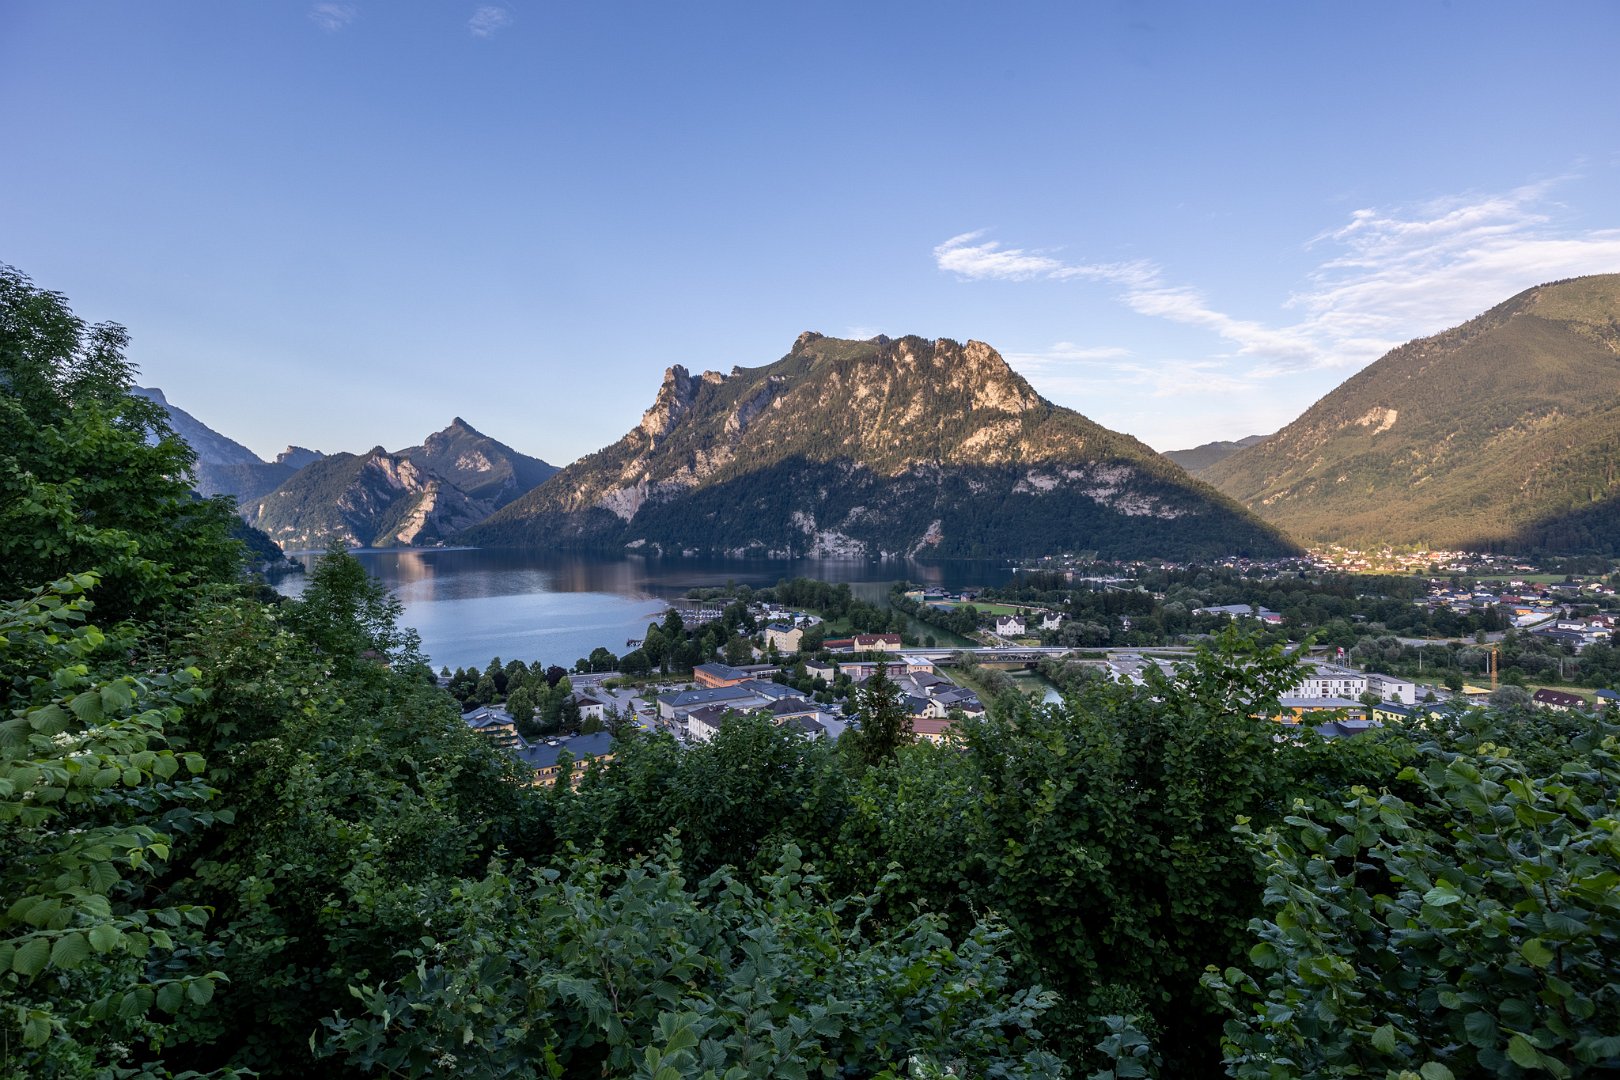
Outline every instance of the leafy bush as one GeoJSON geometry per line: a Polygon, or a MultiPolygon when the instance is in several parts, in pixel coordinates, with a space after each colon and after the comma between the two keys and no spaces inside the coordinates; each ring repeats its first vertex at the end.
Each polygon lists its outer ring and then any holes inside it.
{"type": "Polygon", "coordinates": [[[1410,798],[1353,787],[1335,814],[1316,815],[1301,806],[1274,828],[1245,833],[1267,874],[1267,916],[1250,925],[1260,940],[1249,953],[1251,969],[1210,970],[1204,980],[1230,1014],[1223,1043],[1230,1075],[1242,1078],[1321,1077],[1416,1072],[1426,1080],[1460,1076],[1611,1076],[1620,1066],[1620,978],[1614,959],[1620,952],[1620,743],[1616,727],[1590,720],[1586,732],[1565,744],[1562,768],[1538,776],[1496,741],[1501,720],[1476,713],[1449,738],[1424,743],[1419,761],[1398,776],[1412,791],[1410,798]]]}

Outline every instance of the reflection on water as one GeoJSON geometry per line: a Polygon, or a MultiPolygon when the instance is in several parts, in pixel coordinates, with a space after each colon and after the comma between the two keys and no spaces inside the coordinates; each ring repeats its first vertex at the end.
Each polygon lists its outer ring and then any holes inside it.
{"type": "MultiPolygon", "coordinates": [[[[693,589],[739,584],[763,587],[794,576],[849,583],[854,593],[873,602],[885,597],[891,584],[901,579],[949,589],[999,584],[1011,577],[1007,566],[983,562],[916,563],[825,560],[661,559],[648,557],[563,554],[514,550],[427,549],[360,551],[355,555],[404,605],[404,622],[418,631],[435,666],[482,666],[495,656],[569,666],[599,646],[623,654],[628,639],[643,637],[648,622],[660,617],[664,603],[693,589]]],[[[305,587],[304,575],[290,575],[275,584],[282,593],[296,597],[305,587]]]]}

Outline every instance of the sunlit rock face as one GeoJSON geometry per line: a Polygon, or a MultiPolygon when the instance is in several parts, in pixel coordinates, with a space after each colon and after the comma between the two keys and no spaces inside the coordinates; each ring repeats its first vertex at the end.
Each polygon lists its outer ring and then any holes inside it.
{"type": "Polygon", "coordinates": [[[457,538],[460,542],[715,553],[866,557],[917,554],[1002,556],[1076,550],[1163,554],[1291,551],[1289,542],[1143,445],[1046,401],[986,343],[914,337],[852,341],[805,332],[785,357],[764,367],[693,373],[680,364],[669,366],[642,420],[616,443],[583,459],[457,538]]]}

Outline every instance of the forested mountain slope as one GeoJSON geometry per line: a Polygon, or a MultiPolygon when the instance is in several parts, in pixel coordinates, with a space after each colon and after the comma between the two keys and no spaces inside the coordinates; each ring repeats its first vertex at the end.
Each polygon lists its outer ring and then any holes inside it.
{"type": "Polygon", "coordinates": [[[1579,278],[1531,288],[1455,329],[1403,345],[1353,376],[1278,433],[1209,467],[1202,477],[1297,538],[1364,544],[1382,542],[1448,547],[1615,552],[1620,544],[1620,274],[1579,278]]]}
{"type": "Polygon", "coordinates": [[[1175,462],[1190,473],[1196,475],[1241,449],[1251,446],[1263,440],[1266,436],[1257,435],[1235,440],[1214,441],[1188,449],[1165,451],[1164,456],[1175,462]]]}
{"type": "Polygon", "coordinates": [[[911,338],[852,341],[804,333],[785,357],[764,367],[694,375],[672,366],[640,424],[616,443],[577,462],[459,538],[468,543],[599,547],[740,554],[1010,556],[1086,550],[1117,557],[1284,553],[1293,549],[1289,541],[1136,440],[1044,400],[987,344],[911,338]]]}

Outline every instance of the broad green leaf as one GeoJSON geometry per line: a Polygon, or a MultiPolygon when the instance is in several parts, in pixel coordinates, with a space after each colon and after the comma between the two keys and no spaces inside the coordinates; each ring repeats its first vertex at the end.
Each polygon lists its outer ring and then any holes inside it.
{"type": "Polygon", "coordinates": [[[1547,946],[1545,942],[1538,938],[1529,938],[1520,947],[1520,952],[1527,962],[1538,968],[1546,968],[1553,960],[1555,955],[1552,949],[1547,946]]]}
{"type": "Polygon", "coordinates": [[[69,970],[77,967],[92,954],[91,946],[82,933],[72,932],[59,937],[52,947],[49,958],[51,966],[62,969],[69,970]]]}
{"type": "Polygon", "coordinates": [[[1523,1036],[1515,1034],[1510,1040],[1508,1046],[1508,1055],[1513,1062],[1524,1068],[1535,1068],[1539,1066],[1539,1056],[1533,1045],[1523,1036]]]}
{"type": "Polygon", "coordinates": [[[1387,1023],[1377,1028],[1372,1034],[1371,1041],[1374,1048],[1385,1054],[1393,1054],[1397,1048],[1397,1042],[1395,1030],[1392,1024],[1387,1023]]]}
{"type": "Polygon", "coordinates": [[[1419,1073],[1423,1080],[1455,1080],[1453,1072],[1446,1066],[1438,1062],[1430,1061],[1421,1066],[1419,1073]]]}
{"type": "Polygon", "coordinates": [[[184,1002],[186,995],[185,986],[179,982],[169,982],[160,987],[156,996],[156,1003],[159,1008],[171,1014],[178,1013],[184,1002]]]}
{"type": "Polygon", "coordinates": [[[49,1041],[52,1030],[52,1025],[48,1014],[38,1010],[30,1010],[23,1026],[24,1030],[23,1039],[24,1045],[30,1047],[37,1047],[42,1046],[49,1041]]]}
{"type": "Polygon", "coordinates": [[[1498,1026],[1494,1017],[1485,1010],[1471,1012],[1465,1017],[1464,1024],[1469,1043],[1480,1048],[1494,1046],[1497,1040],[1498,1026]]]}
{"type": "Polygon", "coordinates": [[[16,949],[12,959],[12,971],[27,978],[31,978],[43,971],[50,956],[50,945],[47,939],[40,937],[32,937],[16,949]]]}
{"type": "Polygon", "coordinates": [[[112,923],[100,923],[89,931],[88,938],[89,944],[98,953],[107,953],[116,947],[122,936],[116,925],[112,923]]]}

